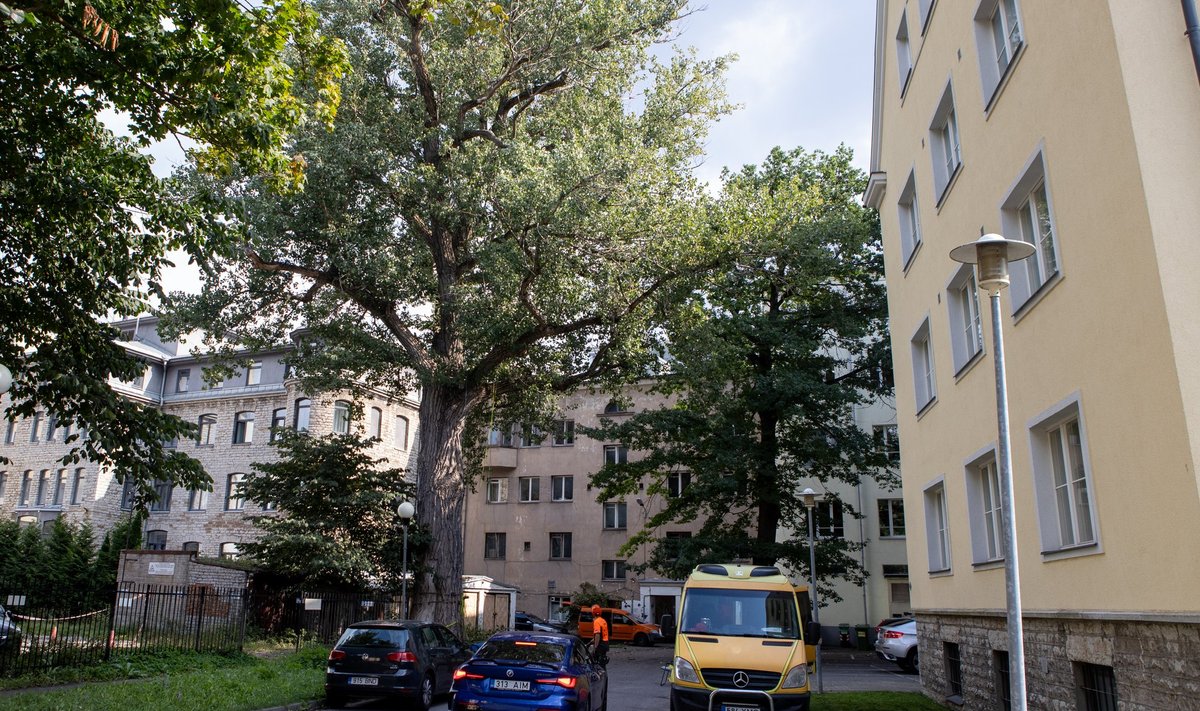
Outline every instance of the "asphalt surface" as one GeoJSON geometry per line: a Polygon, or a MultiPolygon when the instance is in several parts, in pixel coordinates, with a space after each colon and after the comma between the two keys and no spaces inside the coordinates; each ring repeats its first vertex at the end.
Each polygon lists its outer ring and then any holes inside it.
{"type": "MultiPolygon", "coordinates": [[[[610,649],[609,676],[609,711],[667,711],[669,704],[669,686],[664,684],[662,666],[671,662],[673,649],[669,643],[647,648],[618,645],[610,649]]],[[[920,676],[902,672],[896,664],[879,659],[871,652],[831,648],[822,654],[821,684],[825,693],[844,691],[920,691],[920,676]]],[[[386,702],[365,701],[351,704],[350,708],[369,710],[394,709],[393,705],[386,702]]],[[[432,711],[447,711],[446,699],[440,696],[432,707],[432,711]]],[[[311,708],[324,708],[319,703],[311,708]]]]}

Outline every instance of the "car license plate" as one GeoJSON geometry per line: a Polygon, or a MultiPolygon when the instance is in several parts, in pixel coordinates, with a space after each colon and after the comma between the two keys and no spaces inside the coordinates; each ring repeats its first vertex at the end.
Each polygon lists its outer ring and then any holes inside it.
{"type": "Polygon", "coordinates": [[[528,681],[501,679],[495,679],[492,684],[493,688],[499,690],[524,691],[528,691],[530,687],[530,682],[528,681]]]}
{"type": "Polygon", "coordinates": [[[351,677],[349,680],[349,685],[373,686],[377,686],[379,682],[378,678],[372,677],[351,677]]]}
{"type": "Polygon", "coordinates": [[[760,706],[752,706],[732,704],[722,704],[722,711],[760,711],[760,706]]]}

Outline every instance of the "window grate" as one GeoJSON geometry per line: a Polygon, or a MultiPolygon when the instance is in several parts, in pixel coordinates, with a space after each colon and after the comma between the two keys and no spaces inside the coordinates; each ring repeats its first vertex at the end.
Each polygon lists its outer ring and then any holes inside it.
{"type": "Polygon", "coordinates": [[[1010,693],[1011,685],[1009,652],[1002,650],[993,650],[993,656],[995,671],[996,697],[999,701],[1000,708],[1004,711],[1009,711],[1011,707],[1011,698],[1010,693]]]}
{"type": "Polygon", "coordinates": [[[1083,708],[1087,711],[1118,711],[1118,701],[1114,671],[1112,667],[1085,663],[1078,663],[1078,676],[1083,703],[1083,708]]]}
{"type": "Polygon", "coordinates": [[[961,662],[959,645],[955,643],[944,642],[943,644],[947,681],[949,696],[956,696],[961,697],[963,692],[961,662]]]}

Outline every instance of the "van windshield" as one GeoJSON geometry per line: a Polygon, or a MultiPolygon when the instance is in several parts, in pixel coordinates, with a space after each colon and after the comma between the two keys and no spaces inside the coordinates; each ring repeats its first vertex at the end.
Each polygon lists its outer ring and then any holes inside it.
{"type": "Polygon", "coordinates": [[[691,588],[687,591],[682,612],[680,629],[686,633],[750,637],[799,639],[800,634],[794,593],[753,590],[691,588]]]}

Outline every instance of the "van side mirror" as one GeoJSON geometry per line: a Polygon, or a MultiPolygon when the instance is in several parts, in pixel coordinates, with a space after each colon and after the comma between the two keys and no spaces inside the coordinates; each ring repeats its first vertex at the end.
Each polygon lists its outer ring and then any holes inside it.
{"type": "Polygon", "coordinates": [[[807,644],[815,645],[820,641],[821,633],[821,626],[819,622],[810,620],[805,631],[805,640],[807,644]]]}

